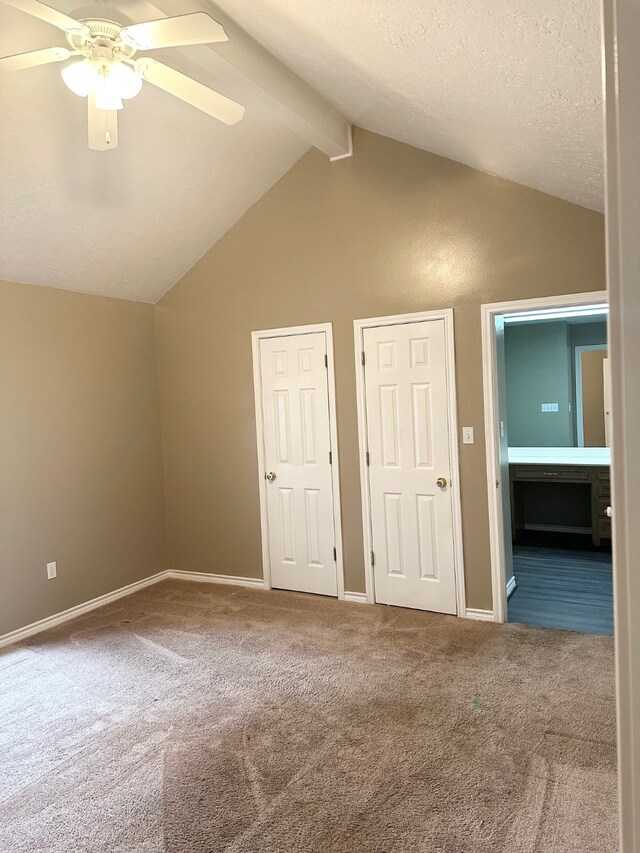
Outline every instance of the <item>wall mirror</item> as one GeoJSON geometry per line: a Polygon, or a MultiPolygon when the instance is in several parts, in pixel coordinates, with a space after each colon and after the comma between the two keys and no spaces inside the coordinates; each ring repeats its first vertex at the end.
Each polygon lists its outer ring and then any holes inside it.
{"type": "Polygon", "coordinates": [[[568,447],[603,448],[609,446],[610,379],[607,338],[607,305],[601,305],[535,314],[505,316],[504,332],[508,442],[510,447],[568,447]]]}

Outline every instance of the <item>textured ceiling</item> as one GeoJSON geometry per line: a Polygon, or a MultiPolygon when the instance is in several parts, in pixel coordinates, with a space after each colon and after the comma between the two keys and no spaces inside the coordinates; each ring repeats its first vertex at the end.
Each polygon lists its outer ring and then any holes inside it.
{"type": "MultiPolygon", "coordinates": [[[[220,5],[248,31],[360,126],[593,208],[602,209],[602,124],[598,0],[536,0],[467,0],[463,2],[419,0],[220,0],[220,5]]],[[[309,145],[253,105],[241,123],[230,129],[148,85],[120,114],[120,148],[107,153],[87,150],[85,103],[62,86],[58,67],[48,66],[0,77],[0,278],[155,302],[301,155],[309,145]]],[[[0,55],[65,43],[62,33],[0,3],[0,55]]],[[[171,62],[171,53],[158,57],[171,62]]]]}
{"type": "Polygon", "coordinates": [[[266,47],[342,109],[354,124],[594,209],[603,209],[603,134],[599,0],[463,0],[219,0],[226,11],[266,47]]]}

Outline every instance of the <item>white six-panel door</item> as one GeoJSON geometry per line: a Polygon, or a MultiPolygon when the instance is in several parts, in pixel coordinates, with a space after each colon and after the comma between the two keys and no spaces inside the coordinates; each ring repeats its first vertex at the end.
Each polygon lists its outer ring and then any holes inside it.
{"type": "Polygon", "coordinates": [[[376,602],[456,614],[456,592],[453,506],[451,496],[451,458],[444,319],[436,319],[363,329],[365,396],[372,554],[376,602]]]}
{"type": "Polygon", "coordinates": [[[336,596],[337,592],[331,458],[328,379],[326,363],[327,341],[325,332],[260,338],[260,373],[269,560],[272,587],[336,596]]]}

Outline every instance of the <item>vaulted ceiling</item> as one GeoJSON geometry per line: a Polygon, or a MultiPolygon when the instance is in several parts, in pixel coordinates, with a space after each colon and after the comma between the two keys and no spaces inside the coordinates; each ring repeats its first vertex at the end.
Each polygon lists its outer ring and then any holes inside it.
{"type": "MultiPolygon", "coordinates": [[[[431,0],[220,0],[224,11],[356,125],[592,208],[602,209],[602,121],[598,2],[570,0],[560,5],[550,0],[468,0],[464,3],[431,0]]],[[[87,149],[85,103],[64,88],[57,66],[45,66],[0,77],[0,278],[154,302],[307,150],[311,142],[285,124],[269,100],[247,95],[245,120],[229,128],[149,85],[120,114],[120,148],[104,153],[87,149]]],[[[65,44],[62,32],[0,3],[0,55],[65,44]]],[[[126,22],[152,18],[147,0],[116,0],[91,6],[94,15],[126,22]]],[[[158,58],[197,73],[198,79],[237,99],[240,93],[204,65],[183,66],[198,59],[197,48],[184,48],[177,63],[170,51],[158,58]]],[[[72,0],[49,0],[68,14],[78,11],[72,0]]],[[[194,9],[194,0],[172,0],[176,12],[194,9]]],[[[205,0],[198,7],[212,11],[205,0]]]]}

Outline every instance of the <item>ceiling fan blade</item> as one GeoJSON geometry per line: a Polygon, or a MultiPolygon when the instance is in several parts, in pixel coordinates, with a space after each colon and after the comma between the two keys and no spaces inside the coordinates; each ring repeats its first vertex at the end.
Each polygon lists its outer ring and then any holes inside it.
{"type": "Polygon", "coordinates": [[[53,47],[45,49],[12,55],[4,57],[0,57],[0,71],[16,71],[51,63],[56,62],[63,61],[70,58],[72,54],[69,50],[59,47],[53,47]]]}
{"type": "Polygon", "coordinates": [[[99,110],[96,106],[94,93],[88,94],[88,140],[89,148],[93,150],[105,151],[118,148],[117,110],[108,111],[104,110],[99,110]]]}
{"type": "Polygon", "coordinates": [[[148,57],[142,57],[134,62],[136,70],[142,78],[228,125],[233,125],[244,117],[245,108],[236,102],[166,65],[148,57]]]}
{"type": "Polygon", "coordinates": [[[135,47],[139,50],[193,45],[228,41],[228,37],[223,27],[205,12],[198,12],[132,25],[121,29],[121,36],[125,42],[135,47]]]}
{"type": "Polygon", "coordinates": [[[83,24],[71,17],[37,0],[3,0],[4,3],[44,21],[66,32],[81,30],[89,30],[83,24]]]}

